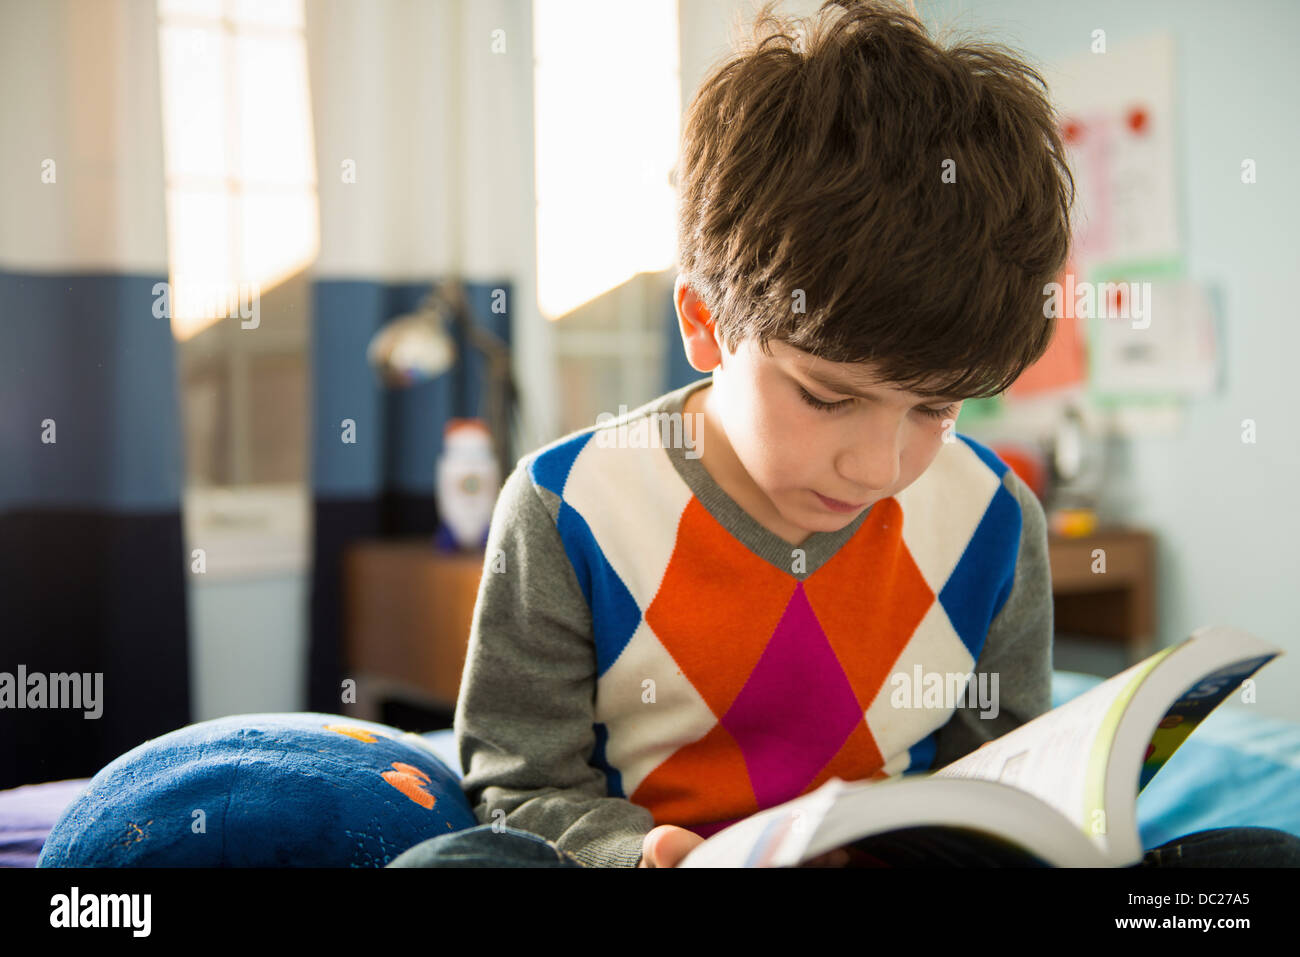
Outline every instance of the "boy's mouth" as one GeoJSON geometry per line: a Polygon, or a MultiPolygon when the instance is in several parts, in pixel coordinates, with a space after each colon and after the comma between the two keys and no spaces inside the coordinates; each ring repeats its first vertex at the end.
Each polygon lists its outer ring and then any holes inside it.
{"type": "Polygon", "coordinates": [[[827,508],[835,512],[844,513],[856,511],[864,507],[866,503],[858,504],[847,503],[824,496],[819,493],[813,492],[827,508]]]}

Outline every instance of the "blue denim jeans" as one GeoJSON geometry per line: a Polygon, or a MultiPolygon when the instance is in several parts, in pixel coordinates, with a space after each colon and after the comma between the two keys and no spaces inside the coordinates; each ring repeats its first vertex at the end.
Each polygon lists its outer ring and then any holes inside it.
{"type": "Polygon", "coordinates": [[[490,822],[428,839],[408,849],[389,863],[387,867],[461,867],[484,868],[507,867],[583,867],[581,863],[539,835],[506,826],[494,831],[490,822]]]}
{"type": "Polygon", "coordinates": [[[1228,827],[1200,831],[1173,840],[1147,851],[1142,862],[1134,867],[1300,867],[1300,837],[1282,830],[1264,827],[1228,827]]]}
{"type": "MultiPolygon", "coordinates": [[[[1263,827],[1226,827],[1200,831],[1180,837],[1146,851],[1142,860],[1130,866],[1134,868],[1300,867],[1300,837],[1285,831],[1263,827]]],[[[1025,860],[1020,851],[994,841],[953,840],[942,830],[921,829],[907,832],[905,840],[897,832],[866,839],[849,846],[854,866],[871,867],[980,867],[1035,866],[1025,860]]],[[[1047,866],[1043,861],[1036,866],[1047,866]]]]}
{"type": "MultiPolygon", "coordinates": [[[[538,835],[510,827],[494,831],[489,823],[430,838],[400,854],[387,867],[583,867],[581,863],[538,835]]],[[[1261,827],[1230,827],[1206,830],[1180,837],[1147,851],[1142,861],[1132,867],[1300,867],[1300,837],[1277,829],[1261,827]]],[[[1024,866],[1024,859],[993,843],[986,846],[947,841],[933,833],[924,835],[913,833],[904,842],[895,835],[884,835],[851,844],[854,867],[979,867],[1024,866]]]]}

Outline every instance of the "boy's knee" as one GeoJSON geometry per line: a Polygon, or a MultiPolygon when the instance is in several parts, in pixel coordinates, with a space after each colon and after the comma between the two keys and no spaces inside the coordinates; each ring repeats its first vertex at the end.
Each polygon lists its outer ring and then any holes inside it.
{"type": "Polygon", "coordinates": [[[1147,851],[1140,866],[1147,867],[1300,867],[1300,838],[1289,832],[1269,827],[1245,826],[1212,828],[1186,835],[1147,851]]]}
{"type": "Polygon", "coordinates": [[[579,862],[540,836],[520,829],[487,823],[431,838],[406,850],[386,866],[391,867],[471,867],[582,866],[579,862]]]}

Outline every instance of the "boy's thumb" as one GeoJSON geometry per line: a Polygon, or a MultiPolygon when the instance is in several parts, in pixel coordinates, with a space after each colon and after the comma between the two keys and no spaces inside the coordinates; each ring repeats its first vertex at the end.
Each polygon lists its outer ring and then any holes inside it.
{"type": "Polygon", "coordinates": [[[643,843],[643,857],[647,866],[656,867],[675,867],[694,847],[703,842],[703,838],[685,829],[669,825],[661,825],[648,832],[643,843]]]}

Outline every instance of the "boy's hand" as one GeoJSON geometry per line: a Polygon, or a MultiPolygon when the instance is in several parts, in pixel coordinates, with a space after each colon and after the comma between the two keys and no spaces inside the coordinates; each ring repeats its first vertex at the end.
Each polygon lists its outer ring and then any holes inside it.
{"type": "Polygon", "coordinates": [[[645,835],[643,846],[643,855],[638,867],[648,868],[655,867],[675,867],[690,851],[703,842],[704,838],[687,829],[672,825],[662,825],[654,828],[645,835]]]}
{"type": "MultiPolygon", "coordinates": [[[[638,867],[642,868],[661,867],[676,867],[685,856],[705,839],[687,829],[671,825],[662,825],[654,828],[645,835],[643,846],[643,855],[638,867]]],[[[848,863],[850,857],[846,849],[838,848],[807,861],[799,867],[842,867],[848,863]]]]}

